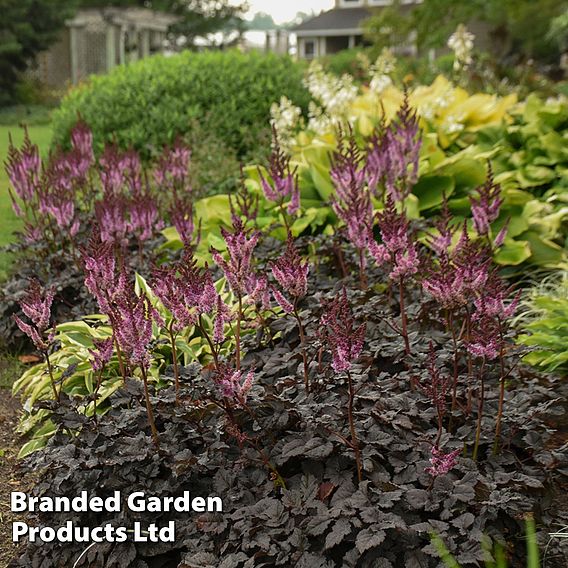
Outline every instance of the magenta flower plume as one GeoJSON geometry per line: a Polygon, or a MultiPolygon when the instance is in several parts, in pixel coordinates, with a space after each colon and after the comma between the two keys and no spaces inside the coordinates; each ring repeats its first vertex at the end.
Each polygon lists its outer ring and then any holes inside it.
{"type": "Polygon", "coordinates": [[[362,350],[365,336],[365,323],[357,326],[352,314],[347,298],[345,287],[340,295],[324,304],[324,312],[320,320],[320,324],[322,328],[320,335],[332,354],[332,367],[337,372],[348,371],[351,367],[352,362],[358,358],[362,350]]]}
{"type": "Polygon", "coordinates": [[[93,369],[96,373],[102,371],[111,358],[113,353],[114,337],[112,337],[100,340],[93,340],[94,348],[88,350],[91,357],[90,361],[93,369]]]}
{"type": "MultiPolygon", "coordinates": [[[[192,245],[194,236],[195,226],[193,210],[193,204],[191,200],[187,198],[182,199],[175,197],[169,214],[171,222],[176,229],[184,246],[188,247],[192,245]]],[[[197,242],[199,242],[200,236],[198,229],[197,242]]]]}
{"type": "Polygon", "coordinates": [[[389,195],[386,200],[384,210],[378,213],[377,217],[382,243],[378,244],[369,232],[369,241],[368,245],[369,251],[379,266],[389,262],[391,266],[390,278],[396,280],[414,274],[418,271],[419,260],[415,245],[412,240],[409,229],[409,223],[404,213],[397,213],[393,200],[389,195]]]}
{"type": "Polygon", "coordinates": [[[183,328],[193,325],[197,322],[200,315],[212,312],[217,300],[217,294],[210,273],[205,269],[200,269],[192,257],[187,256],[180,263],[167,267],[155,267],[152,274],[152,289],[165,307],[171,312],[174,320],[173,330],[179,333],[183,328]]]}
{"type": "Polygon", "coordinates": [[[44,340],[43,335],[46,330],[50,327],[51,309],[54,297],[54,292],[50,289],[44,289],[37,280],[32,279],[24,297],[19,302],[21,308],[24,314],[31,320],[31,324],[25,323],[21,318],[16,315],[12,316],[15,322],[22,332],[28,336],[39,350],[46,351],[48,347],[48,343],[44,340]]]}
{"type": "Polygon", "coordinates": [[[289,233],[285,252],[278,260],[271,264],[272,273],[277,282],[288,295],[292,297],[295,301],[305,296],[307,292],[309,267],[308,262],[303,262],[296,248],[291,234],[289,233]]]}
{"type": "Polygon", "coordinates": [[[263,191],[266,198],[283,206],[285,200],[289,198],[287,210],[290,215],[294,215],[299,210],[300,204],[300,193],[296,173],[297,167],[292,169],[290,165],[290,157],[281,149],[275,129],[273,127],[273,150],[269,159],[268,173],[271,180],[272,184],[266,179],[259,167],[258,171],[263,191]]]}
{"type": "Polygon", "coordinates": [[[220,394],[223,398],[241,405],[246,404],[247,396],[253,385],[254,379],[254,373],[251,369],[243,380],[243,371],[236,370],[225,364],[220,364],[213,374],[212,380],[218,389],[220,394]]]}
{"type": "Polygon", "coordinates": [[[131,364],[147,368],[149,364],[149,345],[152,339],[152,323],[164,324],[162,319],[145,295],[136,296],[131,286],[125,292],[115,297],[110,316],[110,320],[117,343],[131,364]]]}
{"type": "Polygon", "coordinates": [[[126,184],[128,187],[134,199],[138,198],[141,194],[142,190],[142,166],[139,154],[135,150],[130,149],[121,156],[120,166],[122,170],[122,174],[126,184]]]}
{"type": "Polygon", "coordinates": [[[86,249],[83,250],[83,260],[85,276],[85,285],[89,291],[97,300],[101,312],[109,315],[114,297],[123,294],[126,288],[126,274],[122,271],[117,273],[116,261],[112,242],[102,242],[96,238],[96,228],[86,249]]]}
{"type": "Polygon", "coordinates": [[[460,448],[446,454],[440,449],[434,446],[433,445],[431,452],[432,456],[430,459],[431,466],[425,469],[425,472],[435,477],[447,474],[456,465],[458,456],[461,452],[460,448]]]}
{"type": "Polygon", "coordinates": [[[14,195],[12,189],[18,197],[27,203],[33,200],[36,194],[40,179],[41,171],[41,161],[38,146],[31,143],[27,129],[26,128],[22,148],[18,149],[14,146],[11,137],[9,146],[7,159],[5,162],[5,169],[11,184],[10,193],[14,210],[19,217],[21,212],[14,195]]]}
{"type": "Polygon", "coordinates": [[[256,279],[252,269],[252,254],[260,236],[259,232],[255,231],[246,230],[241,220],[235,217],[233,220],[233,232],[230,232],[223,228],[220,229],[227,246],[229,260],[225,260],[221,255],[219,251],[212,249],[212,256],[217,265],[222,269],[233,292],[241,298],[254,290],[256,283],[256,279]]]}
{"type": "Polygon", "coordinates": [[[189,148],[183,143],[182,139],[178,137],[172,146],[165,146],[163,150],[162,154],[158,160],[153,173],[156,184],[160,187],[171,188],[175,195],[178,189],[190,189],[188,183],[191,152],[189,148]]]}
{"type": "Polygon", "coordinates": [[[90,165],[94,157],[93,150],[93,137],[92,132],[88,125],[83,121],[79,120],[71,131],[70,136],[73,149],[77,151],[82,158],[88,160],[90,165]]]}
{"type": "Polygon", "coordinates": [[[134,232],[140,241],[145,241],[153,237],[155,233],[163,228],[163,222],[160,217],[158,207],[156,201],[151,195],[138,193],[133,198],[130,205],[130,222],[129,226],[130,230],[134,232]]]}
{"type": "Polygon", "coordinates": [[[105,196],[118,196],[120,193],[125,180],[124,175],[124,167],[123,156],[116,145],[112,144],[106,146],[103,153],[99,159],[99,163],[100,169],[99,173],[105,196]]]}
{"type": "Polygon", "coordinates": [[[446,399],[451,383],[450,377],[442,374],[436,363],[436,356],[433,343],[430,341],[427,367],[428,373],[428,381],[421,385],[423,391],[427,395],[441,417],[446,413],[446,399]]]}
{"type": "Polygon", "coordinates": [[[473,314],[472,323],[469,341],[466,342],[466,349],[473,356],[490,360],[497,358],[504,344],[501,333],[500,325],[496,319],[483,314],[473,314]]]}
{"type": "Polygon", "coordinates": [[[95,214],[99,228],[102,242],[111,242],[120,245],[124,245],[127,241],[127,234],[130,229],[130,225],[127,219],[128,204],[125,198],[121,195],[109,194],[104,195],[102,200],[95,203],[95,214]]]}
{"type": "Polygon", "coordinates": [[[392,199],[398,202],[403,201],[410,193],[418,178],[419,156],[422,142],[416,113],[411,108],[406,94],[404,101],[395,118],[387,128],[382,127],[382,132],[372,138],[367,158],[368,170],[367,177],[373,190],[382,181],[392,199]]]}
{"type": "Polygon", "coordinates": [[[225,339],[224,329],[226,324],[232,320],[231,310],[218,294],[215,303],[215,309],[214,330],[213,341],[218,344],[222,343],[225,339]]]}
{"type": "Polygon", "coordinates": [[[503,200],[501,196],[501,186],[495,183],[493,173],[491,167],[489,167],[488,177],[484,185],[476,189],[477,197],[470,197],[474,227],[478,235],[484,236],[489,234],[491,223],[497,219],[503,200]]]}
{"type": "Polygon", "coordinates": [[[520,299],[520,291],[510,302],[509,300],[513,287],[507,287],[494,269],[489,275],[484,284],[483,290],[474,301],[476,309],[476,314],[500,319],[502,321],[510,318],[514,315],[520,299]]]}
{"type": "Polygon", "coordinates": [[[331,177],[335,187],[336,194],[332,198],[332,208],[337,215],[345,224],[349,240],[360,252],[367,248],[369,236],[369,229],[372,225],[373,219],[373,209],[370,194],[366,184],[366,171],[362,154],[357,145],[353,134],[351,132],[347,146],[342,136],[339,141],[337,150],[334,154],[332,160],[331,177]]]}

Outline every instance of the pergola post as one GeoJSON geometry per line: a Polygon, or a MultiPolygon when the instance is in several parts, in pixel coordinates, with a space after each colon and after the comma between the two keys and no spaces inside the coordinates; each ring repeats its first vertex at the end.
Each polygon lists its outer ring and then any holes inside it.
{"type": "Polygon", "coordinates": [[[70,47],[70,58],[71,76],[71,80],[72,84],[77,84],[79,80],[79,76],[78,45],[78,28],[72,25],[69,29],[70,47]]]}
{"type": "Polygon", "coordinates": [[[108,24],[106,28],[106,71],[109,72],[116,66],[116,39],[115,26],[112,24],[108,24]]]}

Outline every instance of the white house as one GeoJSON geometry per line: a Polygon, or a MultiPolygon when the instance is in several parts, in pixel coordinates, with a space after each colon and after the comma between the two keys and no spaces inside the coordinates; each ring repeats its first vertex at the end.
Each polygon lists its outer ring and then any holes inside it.
{"type": "MultiPolygon", "coordinates": [[[[379,9],[393,4],[393,0],[336,0],[335,8],[303,22],[291,30],[297,35],[298,57],[308,59],[335,53],[344,49],[356,47],[363,42],[363,21],[371,16],[374,9],[379,9]]],[[[409,9],[414,5],[422,2],[422,0],[403,0],[401,9],[409,9]]]]}

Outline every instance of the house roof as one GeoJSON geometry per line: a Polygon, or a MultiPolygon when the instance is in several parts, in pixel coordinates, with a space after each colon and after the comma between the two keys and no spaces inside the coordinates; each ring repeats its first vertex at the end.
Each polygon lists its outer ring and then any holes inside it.
{"type": "Polygon", "coordinates": [[[367,8],[361,7],[359,8],[339,8],[324,12],[317,16],[307,20],[296,26],[290,30],[300,35],[306,35],[311,32],[317,35],[333,35],[333,32],[349,31],[353,33],[356,30],[362,33],[362,22],[372,14],[367,8]]]}
{"type": "Polygon", "coordinates": [[[121,7],[110,7],[106,8],[90,8],[78,10],[74,17],[66,22],[68,26],[84,26],[95,25],[101,23],[109,23],[120,26],[124,25],[131,26],[142,29],[150,29],[160,31],[166,31],[168,27],[179,21],[180,17],[166,13],[154,11],[146,8],[132,7],[123,8],[121,7]]]}

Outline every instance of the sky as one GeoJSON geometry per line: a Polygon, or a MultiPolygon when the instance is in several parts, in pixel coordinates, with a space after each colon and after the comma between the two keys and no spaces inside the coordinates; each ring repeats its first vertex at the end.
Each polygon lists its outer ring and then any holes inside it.
{"type": "MultiPolygon", "coordinates": [[[[245,17],[249,19],[257,12],[264,12],[269,14],[273,17],[274,21],[278,24],[292,20],[296,15],[300,11],[308,13],[313,10],[318,13],[322,10],[332,9],[335,4],[334,0],[248,0],[249,10],[245,17]]],[[[238,4],[242,3],[241,0],[231,0],[231,3],[238,4]]]]}

